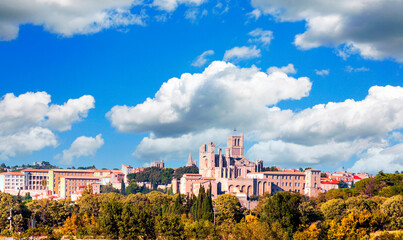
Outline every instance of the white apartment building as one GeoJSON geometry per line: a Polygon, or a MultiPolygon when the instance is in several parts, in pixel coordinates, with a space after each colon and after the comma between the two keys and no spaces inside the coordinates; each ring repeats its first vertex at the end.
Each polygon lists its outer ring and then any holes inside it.
{"type": "Polygon", "coordinates": [[[25,177],[23,173],[19,172],[3,172],[5,173],[0,173],[0,190],[1,192],[5,192],[15,190],[23,190],[24,188],[24,179],[25,177]]]}

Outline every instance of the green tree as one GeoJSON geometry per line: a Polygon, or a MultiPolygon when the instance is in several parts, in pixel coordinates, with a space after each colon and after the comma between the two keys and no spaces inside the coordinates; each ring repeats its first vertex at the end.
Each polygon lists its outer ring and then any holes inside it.
{"type": "Polygon", "coordinates": [[[401,195],[397,195],[395,196],[390,198],[385,201],[381,206],[381,212],[386,216],[390,218],[391,224],[391,228],[394,229],[402,229],[403,227],[403,196],[401,195]]]}
{"type": "Polygon", "coordinates": [[[320,208],[325,218],[325,219],[330,220],[336,219],[337,220],[341,220],[345,215],[346,209],[346,205],[344,200],[342,199],[332,199],[327,202],[323,204],[320,208]]]}
{"type": "Polygon", "coordinates": [[[141,208],[141,210],[139,206],[132,206],[128,204],[124,204],[120,221],[119,222],[119,234],[120,238],[129,240],[134,239],[155,239],[155,230],[154,228],[155,222],[153,214],[150,208],[146,207],[147,208],[141,208]]]}
{"type": "Polygon", "coordinates": [[[115,239],[119,238],[119,223],[121,220],[122,206],[121,199],[121,195],[114,193],[110,193],[105,196],[101,205],[99,220],[99,224],[104,233],[110,238],[115,239]]]}
{"type": "Polygon", "coordinates": [[[211,191],[211,183],[210,186],[206,193],[206,194],[203,200],[203,212],[202,219],[205,220],[213,221],[213,207],[211,191]]]}
{"type": "Polygon", "coordinates": [[[69,199],[56,201],[54,200],[43,199],[39,200],[32,201],[27,203],[27,208],[30,210],[32,218],[35,219],[37,226],[46,226],[53,227],[62,225],[69,216],[70,216],[74,209],[74,207],[69,199]]]}
{"type": "Polygon", "coordinates": [[[174,172],[173,177],[178,179],[182,178],[183,175],[187,173],[199,173],[199,170],[197,166],[195,165],[191,166],[189,166],[177,168],[174,172]]]}
{"type": "Polygon", "coordinates": [[[165,215],[163,216],[159,216],[156,218],[155,225],[155,230],[156,228],[157,235],[163,238],[173,240],[177,240],[184,239],[184,235],[183,234],[184,230],[184,226],[179,216],[175,215],[165,215]]]}
{"type": "Polygon", "coordinates": [[[121,183],[121,191],[120,191],[122,195],[125,195],[126,194],[125,190],[126,186],[125,188],[125,184],[122,178],[121,183]]]}
{"type": "Polygon", "coordinates": [[[291,235],[296,231],[298,227],[301,222],[301,213],[299,207],[303,200],[303,196],[297,193],[284,192],[280,192],[275,195],[269,198],[263,208],[261,215],[261,221],[271,224],[270,223],[278,221],[283,229],[291,235]]]}
{"type": "Polygon", "coordinates": [[[79,211],[80,215],[82,215],[86,214],[90,216],[92,215],[97,216],[99,215],[101,202],[100,196],[94,194],[88,189],[83,192],[81,197],[77,200],[77,204],[79,207],[79,211]]]}

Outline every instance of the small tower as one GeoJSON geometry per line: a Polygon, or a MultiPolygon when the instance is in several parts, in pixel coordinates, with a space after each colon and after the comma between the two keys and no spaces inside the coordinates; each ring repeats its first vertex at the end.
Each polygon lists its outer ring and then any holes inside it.
{"type": "Polygon", "coordinates": [[[191,153],[190,152],[186,166],[189,167],[193,166],[194,164],[191,153]]]}

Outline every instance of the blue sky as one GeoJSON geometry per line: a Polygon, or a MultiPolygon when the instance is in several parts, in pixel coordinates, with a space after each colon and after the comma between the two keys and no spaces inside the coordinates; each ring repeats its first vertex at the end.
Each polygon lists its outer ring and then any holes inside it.
{"type": "Polygon", "coordinates": [[[366,5],[361,1],[309,1],[301,3],[290,1],[261,0],[245,1],[172,0],[160,1],[84,1],[49,0],[31,2],[24,7],[13,1],[0,2],[0,47],[0,94],[3,98],[0,104],[0,160],[9,165],[48,161],[63,167],[93,165],[110,168],[120,168],[121,163],[141,166],[149,164],[151,160],[165,160],[168,167],[183,166],[190,151],[196,159],[200,144],[214,140],[220,147],[225,147],[225,138],[235,127],[246,134],[247,155],[251,160],[263,158],[266,166],[275,165],[282,167],[316,167],[325,170],[336,170],[343,166],[352,170],[369,172],[403,170],[402,137],[403,98],[402,79],[403,43],[402,18],[392,10],[403,6],[399,1],[384,4],[378,0],[366,5]],[[207,51],[205,64],[196,64],[197,57],[207,51]],[[42,104],[40,110],[32,110],[36,100],[42,104]],[[377,20],[365,13],[379,13],[377,20]],[[384,9],[392,9],[389,15],[381,15],[384,9]],[[75,102],[68,103],[69,99],[79,99],[75,102]],[[328,104],[320,111],[320,104],[328,104]],[[52,100],[43,102],[47,95],[52,100]],[[145,104],[147,97],[153,103],[145,104]],[[277,70],[267,71],[276,66],[277,70]],[[279,69],[288,65],[289,69],[279,69]]]}

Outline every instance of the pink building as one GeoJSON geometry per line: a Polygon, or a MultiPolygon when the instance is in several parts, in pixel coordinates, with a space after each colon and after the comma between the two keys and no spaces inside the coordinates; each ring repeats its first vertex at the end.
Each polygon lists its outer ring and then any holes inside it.
{"type": "Polygon", "coordinates": [[[321,192],[326,192],[333,189],[338,189],[338,187],[339,181],[338,181],[335,179],[322,178],[321,181],[321,192]]]}

